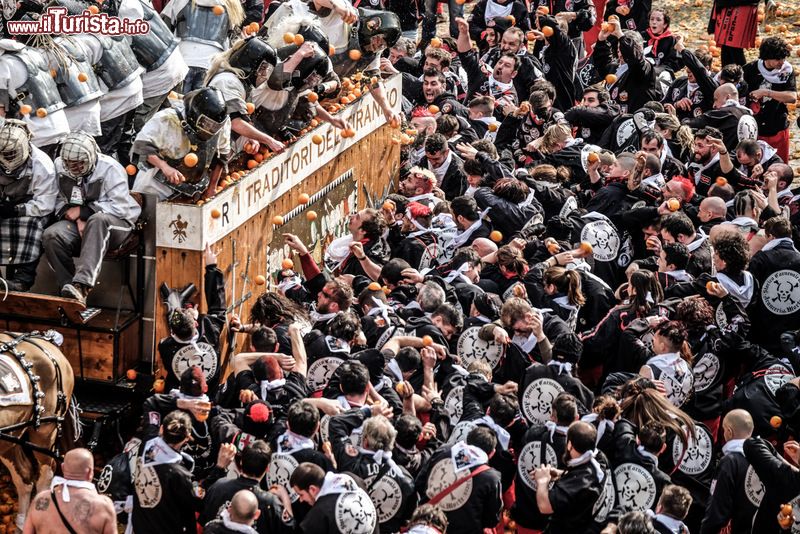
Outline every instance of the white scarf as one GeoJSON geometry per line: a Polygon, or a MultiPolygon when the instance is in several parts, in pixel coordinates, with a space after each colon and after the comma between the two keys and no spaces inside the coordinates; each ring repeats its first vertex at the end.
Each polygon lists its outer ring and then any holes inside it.
{"type": "Polygon", "coordinates": [[[677,367],[682,360],[679,353],[675,352],[660,354],[650,358],[647,362],[647,366],[654,366],[663,371],[668,370],[666,369],[677,367]]]}
{"type": "Polygon", "coordinates": [[[628,70],[629,66],[625,63],[620,63],[616,69],[616,73],[617,81],[611,85],[615,85],[628,70]]]}
{"type": "Polygon", "coordinates": [[[490,427],[495,433],[504,451],[507,450],[510,442],[510,435],[507,430],[496,423],[490,415],[484,415],[483,417],[475,421],[476,424],[481,424],[490,427]]]}
{"type": "Polygon", "coordinates": [[[472,281],[467,277],[463,274],[470,268],[470,262],[463,262],[460,266],[449,273],[443,280],[449,284],[451,284],[457,279],[462,279],[466,284],[472,285],[472,281]]]}
{"type": "Polygon", "coordinates": [[[439,530],[429,526],[421,524],[417,524],[410,528],[407,532],[409,534],[442,534],[439,530]]]}
{"type": "Polygon", "coordinates": [[[699,248],[706,240],[709,237],[701,230],[703,229],[698,229],[696,239],[690,243],[686,245],[689,252],[693,252],[699,248]]]}
{"type": "Polygon", "coordinates": [[[637,452],[642,456],[648,458],[652,460],[657,467],[658,464],[658,457],[654,454],[646,450],[643,445],[638,445],[637,448],[637,452]]]}
{"type": "MultiPolygon", "coordinates": [[[[664,187],[666,183],[662,173],[657,173],[646,178],[642,180],[642,184],[650,186],[659,188],[660,189],[664,187]]],[[[662,153],[666,156],[666,150],[662,153]]]]}
{"type": "Polygon", "coordinates": [[[731,453],[738,453],[744,455],[743,446],[745,439],[732,439],[725,443],[722,448],[723,455],[727,455],[731,453]]]}
{"type": "Polygon", "coordinates": [[[742,105],[738,100],[734,99],[727,99],[721,107],[722,108],[730,107],[734,107],[747,112],[752,115],[752,111],[748,108],[742,105]]]}
{"type": "Polygon", "coordinates": [[[687,80],[687,97],[691,99],[693,94],[699,89],[699,84],[695,83],[692,82],[687,80]]]}
{"type": "Polygon", "coordinates": [[[688,533],[689,531],[685,524],[679,520],[663,514],[653,514],[652,510],[648,509],[644,511],[649,515],[652,515],[654,519],[662,524],[670,530],[674,534],[679,534],[688,533]]]}
{"type": "Polygon", "coordinates": [[[777,238],[779,239],[774,239],[763,246],[761,250],[763,251],[767,251],[771,250],[776,247],[781,243],[789,243],[796,252],[796,249],[793,242],[791,238],[777,238]]]}
{"type": "Polygon", "coordinates": [[[143,450],[142,459],[152,457],[152,460],[143,464],[146,467],[155,466],[165,464],[171,464],[180,462],[183,458],[182,454],[172,449],[160,436],[147,441],[143,450]]]}
{"type": "Polygon", "coordinates": [[[479,188],[469,185],[464,194],[464,196],[468,196],[472,197],[477,190],[479,188]]]}
{"type": "Polygon", "coordinates": [[[181,393],[178,389],[170,389],[170,395],[175,398],[183,400],[199,401],[206,402],[210,402],[209,397],[205,394],[198,396],[192,396],[181,393]]]}
{"type": "Polygon", "coordinates": [[[744,307],[748,306],[752,298],[754,290],[754,279],[751,273],[747,271],[743,271],[744,281],[743,285],[740,286],[729,277],[723,273],[717,272],[716,277],[720,284],[744,307]]]}
{"type": "Polygon", "coordinates": [[[285,295],[287,291],[302,285],[302,279],[297,275],[282,279],[278,285],[278,289],[281,293],[285,295]]]}
{"type": "Polygon", "coordinates": [[[525,208],[526,207],[532,203],[535,197],[535,194],[533,190],[531,190],[525,200],[518,204],[521,208],[525,208]]]}
{"type": "Polygon", "coordinates": [[[383,450],[375,451],[369,450],[362,447],[358,447],[358,451],[362,454],[372,457],[373,460],[377,465],[382,466],[384,461],[389,465],[391,470],[392,470],[396,473],[400,472],[396,464],[392,459],[392,455],[391,451],[387,451],[383,450]]]}
{"type": "Polygon", "coordinates": [[[544,425],[547,429],[549,431],[551,443],[553,441],[553,437],[556,432],[562,435],[566,436],[568,430],[568,426],[561,426],[551,420],[547,420],[549,421],[545,421],[544,425]]]}
{"type": "Polygon", "coordinates": [[[450,452],[451,458],[456,475],[462,471],[488,463],[489,459],[487,454],[482,450],[477,447],[467,444],[466,441],[460,441],[453,445],[450,452]]]}
{"type": "Polygon", "coordinates": [[[221,520],[226,528],[235,532],[239,532],[247,534],[258,534],[257,531],[250,526],[239,523],[234,522],[230,517],[228,509],[225,509],[220,515],[221,520]]]}
{"type": "Polygon", "coordinates": [[[278,452],[283,453],[290,454],[299,450],[310,449],[314,449],[315,445],[313,440],[295,433],[289,430],[288,430],[278,438],[277,443],[278,452]]]}
{"type": "Polygon", "coordinates": [[[535,348],[537,344],[537,340],[535,334],[531,333],[527,338],[525,338],[516,334],[513,336],[512,341],[522,348],[523,352],[529,353],[535,348]]]}
{"type": "Polygon", "coordinates": [[[457,235],[450,243],[449,248],[457,249],[457,248],[461,247],[482,224],[484,219],[491,209],[491,207],[488,207],[480,213],[478,219],[462,232],[457,235]]]}
{"type": "MultiPolygon", "coordinates": [[[[599,443],[601,439],[607,430],[613,432],[615,425],[613,420],[601,419],[597,426],[597,434],[596,443],[599,443]]],[[[595,413],[590,413],[585,416],[580,420],[592,424],[599,419],[599,415],[595,413]]]]}
{"type": "Polygon", "coordinates": [[[493,321],[492,320],[484,315],[480,314],[472,318],[486,324],[487,324],[493,321]]]}
{"type": "Polygon", "coordinates": [[[513,88],[513,82],[505,83],[499,81],[494,78],[493,74],[490,74],[488,80],[488,85],[490,96],[497,97],[502,96],[513,88]]]}
{"type": "Polygon", "coordinates": [[[388,362],[387,367],[388,369],[398,381],[403,381],[404,379],[402,372],[396,360],[392,359],[388,362]]]}
{"type": "Polygon", "coordinates": [[[511,14],[513,7],[513,1],[509,1],[506,5],[502,5],[492,0],[488,0],[485,9],[485,13],[484,17],[487,24],[495,17],[506,17],[511,14]]]}
{"type": "Polygon", "coordinates": [[[747,229],[751,231],[758,231],[759,227],[758,222],[753,219],[749,217],[743,216],[739,216],[729,222],[734,225],[738,226],[743,229],[747,229]]]}
{"type": "Polygon", "coordinates": [[[669,277],[673,278],[679,282],[690,282],[694,280],[694,277],[690,274],[684,269],[678,270],[670,271],[666,273],[669,277]]]}
{"type": "Polygon", "coordinates": [[[328,322],[334,318],[338,314],[335,312],[324,314],[322,314],[316,311],[316,309],[312,309],[309,314],[312,323],[323,321],[328,322]]]}
{"type": "Polygon", "coordinates": [[[267,400],[267,395],[269,391],[279,388],[284,386],[286,382],[285,378],[282,378],[271,381],[267,380],[260,381],[260,392],[262,400],[267,400]]]}
{"type": "Polygon", "coordinates": [[[380,314],[386,323],[387,326],[391,324],[391,320],[389,314],[393,310],[389,306],[379,299],[373,296],[372,300],[376,307],[370,309],[367,313],[367,316],[372,316],[380,314]]]}
{"type": "Polygon", "coordinates": [[[576,458],[570,459],[567,463],[567,467],[574,467],[586,464],[587,462],[591,463],[598,481],[602,483],[605,477],[605,473],[602,467],[595,458],[598,453],[596,449],[592,450],[588,450],[576,458]]]}
{"type": "Polygon", "coordinates": [[[790,77],[793,71],[791,64],[785,61],[782,64],[778,69],[770,70],[766,68],[763,60],[759,59],[757,64],[760,74],[765,80],[771,84],[785,84],[790,77]]]}
{"type": "Polygon", "coordinates": [[[416,196],[408,197],[408,202],[412,202],[431,201],[434,205],[442,201],[432,193],[424,193],[416,196]]]}
{"type": "Polygon", "coordinates": [[[345,474],[340,474],[329,472],[327,472],[317,497],[317,501],[324,496],[334,494],[338,494],[348,492],[354,492],[358,490],[358,487],[353,479],[349,476],[345,474]]]}
{"type": "Polygon", "coordinates": [[[718,152],[705,164],[703,164],[696,162],[690,163],[688,167],[694,172],[694,180],[696,185],[699,184],[702,174],[702,172],[709,168],[719,161],[720,157],[718,152]]]}
{"type": "Polygon", "coordinates": [[[51,482],[50,489],[52,490],[57,486],[62,485],[62,498],[63,502],[70,502],[69,487],[72,487],[92,490],[96,492],[95,485],[90,481],[84,481],[68,479],[59,476],[55,476],[51,482]]]}
{"type": "Polygon", "coordinates": [[[777,192],[777,198],[780,199],[784,197],[793,197],[793,194],[790,188],[787,187],[786,189],[777,192]]]}
{"type": "Polygon", "coordinates": [[[557,368],[557,375],[560,375],[566,372],[566,374],[571,375],[573,364],[568,362],[562,362],[555,360],[550,360],[546,365],[557,368]]]}
{"type": "Polygon", "coordinates": [[[445,160],[440,166],[436,168],[432,168],[430,162],[428,162],[428,167],[433,173],[437,179],[437,185],[441,187],[444,176],[447,172],[452,161],[453,155],[453,151],[448,149],[448,154],[445,160]]]}
{"type": "Polygon", "coordinates": [[[338,269],[349,256],[351,252],[349,246],[353,241],[353,237],[350,233],[334,240],[325,248],[325,258],[327,264],[329,262],[337,264],[333,270],[338,269]]]}

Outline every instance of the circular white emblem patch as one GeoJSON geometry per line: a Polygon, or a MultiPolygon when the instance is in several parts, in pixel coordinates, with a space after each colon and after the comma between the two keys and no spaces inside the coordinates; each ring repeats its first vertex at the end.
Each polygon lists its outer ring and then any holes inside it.
{"type": "Polygon", "coordinates": [[[616,133],[616,137],[617,145],[621,147],[627,143],[629,139],[633,136],[636,130],[635,124],[632,118],[629,118],[621,123],[618,128],[616,133]]]}
{"type": "Polygon", "coordinates": [[[340,493],[337,499],[335,509],[335,520],[339,531],[345,534],[370,534],[374,531],[377,521],[377,514],[374,505],[367,494],[360,490],[358,491],[340,493]]]}
{"type": "MultiPolygon", "coordinates": [[[[397,481],[392,478],[387,474],[379,479],[378,482],[371,487],[369,495],[378,513],[379,522],[382,523],[389,521],[397,514],[401,507],[402,503],[402,491],[397,481]]],[[[371,478],[366,481],[368,486],[371,484],[371,478]]]]}
{"type": "Polygon", "coordinates": [[[643,511],[651,508],[655,504],[657,491],[655,482],[650,472],[642,466],[632,463],[623,463],[613,471],[617,489],[617,504],[626,511],[643,511]]]}
{"type": "Polygon", "coordinates": [[[688,446],[685,455],[683,444],[680,438],[676,436],[673,441],[672,453],[673,461],[680,471],[688,475],[697,475],[706,471],[711,462],[713,449],[712,439],[708,431],[704,427],[696,426],[697,440],[689,433],[688,446]]]}
{"type": "Polygon", "coordinates": [[[299,496],[293,491],[289,482],[291,476],[298,465],[297,460],[290,454],[275,452],[272,456],[271,461],[267,473],[267,478],[268,486],[277,485],[284,487],[288,492],[292,502],[296,502],[299,496]]]}
{"type": "Polygon", "coordinates": [[[536,490],[536,483],[531,472],[545,463],[553,466],[557,466],[557,454],[551,445],[540,441],[533,441],[526,444],[518,455],[518,473],[524,484],[533,490],[536,490]]]}
{"type": "Polygon", "coordinates": [[[765,280],[762,291],[762,302],[769,311],[777,315],[788,315],[800,310],[800,273],[790,270],[781,270],[772,274],[765,280]]]}
{"type": "MultiPolygon", "coordinates": [[[[458,479],[469,476],[470,471],[465,469],[456,477],[451,459],[447,457],[437,462],[430,471],[426,493],[429,499],[434,497],[442,491],[449,487],[458,479]]],[[[472,490],[473,480],[469,479],[443,498],[438,504],[445,512],[451,512],[460,508],[466,503],[471,495],[472,490]]]]}
{"type": "Polygon", "coordinates": [[[706,353],[695,362],[692,370],[694,378],[694,389],[698,392],[705,391],[715,380],[720,370],[720,362],[718,357],[712,353],[706,353]]]}
{"type": "Polygon", "coordinates": [[[470,421],[461,421],[454,427],[447,444],[454,444],[460,441],[464,441],[471,430],[477,426],[474,422],[470,421]]]}
{"type": "Polygon", "coordinates": [[[465,363],[465,367],[476,361],[486,362],[493,369],[497,366],[504,352],[503,346],[493,341],[484,341],[478,337],[481,327],[477,326],[465,329],[457,341],[457,353],[465,363]]]}
{"type": "Polygon", "coordinates": [[[750,139],[751,140],[757,139],[758,133],[758,125],[756,120],[751,114],[743,114],[738,121],[737,130],[738,140],[741,141],[750,139]]]}
{"type": "Polygon", "coordinates": [[[564,391],[563,387],[556,381],[548,378],[541,378],[531,382],[526,388],[522,396],[522,410],[523,414],[531,424],[543,424],[550,419],[552,410],[552,403],[557,396],[564,391]]]}
{"type": "Polygon", "coordinates": [[[567,217],[569,214],[578,209],[578,206],[576,197],[571,195],[566,199],[559,212],[559,217],[567,217]]]}
{"type": "Polygon", "coordinates": [[[614,227],[607,220],[596,220],[586,224],[582,230],[581,235],[581,241],[587,241],[593,246],[593,256],[596,260],[606,262],[612,261],[617,257],[620,246],[620,239],[614,227]]]}
{"type": "Polygon", "coordinates": [[[200,367],[206,379],[211,380],[216,376],[218,367],[218,358],[215,350],[210,344],[203,342],[197,342],[196,347],[192,345],[187,345],[178,350],[173,357],[171,367],[176,377],[180,378],[184,371],[190,367],[195,365],[200,367]]]}
{"type": "Polygon", "coordinates": [[[765,383],[774,397],[779,388],[793,378],[792,374],[785,366],[778,364],[776,364],[769,367],[764,374],[764,379],[765,383]]]}
{"type": "Polygon", "coordinates": [[[343,363],[342,359],[334,357],[324,357],[314,361],[308,368],[308,375],[307,382],[308,386],[311,391],[318,391],[324,388],[337,368],[343,363]]]}
{"type": "Polygon", "coordinates": [[[748,466],[746,474],[744,487],[747,498],[756,507],[760,506],[762,500],[765,492],[765,488],[759,477],[752,466],[748,466]]]}
{"type": "Polygon", "coordinates": [[[111,465],[106,465],[103,469],[98,479],[96,486],[97,491],[102,494],[106,492],[110,486],[113,476],[113,469],[111,465]]]}
{"type": "Polygon", "coordinates": [[[615,506],[616,494],[612,479],[611,473],[606,469],[603,484],[603,488],[601,493],[593,508],[593,515],[596,523],[603,523],[606,519],[608,515],[615,506]]]}
{"type": "Polygon", "coordinates": [[[141,508],[154,508],[159,504],[162,496],[162,488],[157,474],[154,468],[150,466],[145,466],[140,463],[138,471],[134,481],[134,486],[141,508]]]}
{"type": "Polygon", "coordinates": [[[450,418],[451,424],[457,424],[462,416],[463,408],[463,394],[464,386],[454,386],[448,393],[445,398],[445,408],[450,418]]]}

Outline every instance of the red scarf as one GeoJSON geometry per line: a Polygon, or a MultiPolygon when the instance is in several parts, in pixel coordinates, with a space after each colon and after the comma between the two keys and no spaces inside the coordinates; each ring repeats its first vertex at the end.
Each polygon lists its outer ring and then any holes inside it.
{"type": "Polygon", "coordinates": [[[652,31],[648,26],[647,33],[649,37],[648,43],[652,48],[652,54],[657,57],[657,50],[659,41],[667,37],[672,36],[670,29],[668,27],[661,35],[655,36],[652,31]]]}

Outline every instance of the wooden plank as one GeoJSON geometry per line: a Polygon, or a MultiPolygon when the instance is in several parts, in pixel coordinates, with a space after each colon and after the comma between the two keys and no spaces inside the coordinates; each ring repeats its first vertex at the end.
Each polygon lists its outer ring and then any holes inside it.
{"type": "Polygon", "coordinates": [[[73,299],[68,299],[56,296],[32,293],[8,292],[6,298],[0,302],[0,314],[7,314],[35,318],[48,318],[54,320],[59,320],[61,316],[61,309],[69,319],[75,323],[84,323],[83,319],[79,313],[86,310],[86,306],[79,303],[73,299]]]}

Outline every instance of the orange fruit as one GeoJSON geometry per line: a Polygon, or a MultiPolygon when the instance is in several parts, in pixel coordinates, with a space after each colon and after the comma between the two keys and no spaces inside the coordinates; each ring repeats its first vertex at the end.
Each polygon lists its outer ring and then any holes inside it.
{"type": "Polygon", "coordinates": [[[516,20],[514,16],[512,15],[507,16],[507,18],[509,21],[511,26],[513,26],[516,24],[516,20]]]}
{"type": "Polygon", "coordinates": [[[501,242],[503,238],[503,237],[502,233],[496,230],[495,230],[490,233],[490,239],[495,242],[501,242]]]}
{"type": "Polygon", "coordinates": [[[221,217],[221,212],[219,209],[215,208],[213,208],[210,213],[211,217],[215,219],[221,217]]]}
{"type": "Polygon", "coordinates": [[[371,291],[377,291],[381,290],[381,285],[377,282],[372,282],[368,285],[368,289],[371,291]]]}
{"type": "Polygon", "coordinates": [[[395,210],[396,206],[394,202],[390,200],[386,199],[388,200],[385,200],[382,206],[383,209],[387,211],[391,211],[395,210]]]}
{"type": "Polygon", "coordinates": [[[56,69],[51,69],[50,72],[50,74],[52,78],[56,78],[58,75],[58,73],[56,69]]]}
{"type": "Polygon", "coordinates": [[[189,152],[184,156],[183,161],[184,165],[185,165],[190,168],[194,167],[197,165],[198,161],[198,157],[195,153],[191,152],[189,152]]]}
{"type": "Polygon", "coordinates": [[[249,159],[247,162],[247,168],[251,170],[258,166],[258,162],[254,159],[249,159]]]}
{"type": "Polygon", "coordinates": [[[350,49],[348,53],[348,57],[353,61],[357,61],[361,59],[362,55],[361,51],[356,49],[350,49]]]}
{"type": "Polygon", "coordinates": [[[32,112],[32,108],[31,106],[27,104],[23,104],[20,108],[20,113],[23,115],[28,115],[32,112]]]}
{"type": "Polygon", "coordinates": [[[496,123],[490,123],[487,128],[489,132],[496,132],[498,129],[498,124],[496,123]]]}
{"type": "Polygon", "coordinates": [[[768,33],[773,31],[773,27],[770,25],[765,25],[764,29],[766,30],[764,31],[768,33]]]}
{"type": "Polygon", "coordinates": [[[404,395],[405,391],[405,386],[404,382],[399,382],[395,385],[395,389],[398,394],[402,397],[404,395]]]}
{"type": "Polygon", "coordinates": [[[288,32],[283,35],[283,40],[285,44],[294,44],[295,38],[295,34],[288,32]]]}
{"type": "Polygon", "coordinates": [[[255,275],[254,281],[256,284],[257,285],[264,285],[266,281],[266,278],[262,275],[257,275],[256,277],[255,275]]]}
{"type": "Polygon", "coordinates": [[[126,173],[130,176],[131,176],[135,175],[138,171],[137,167],[131,164],[130,164],[126,166],[126,173]]]}
{"type": "Polygon", "coordinates": [[[159,394],[163,393],[165,389],[165,383],[164,379],[158,378],[160,379],[155,380],[153,385],[153,389],[154,393],[159,394]]]}
{"type": "Polygon", "coordinates": [[[550,37],[552,36],[554,32],[552,27],[548,26],[544,26],[541,30],[542,34],[546,37],[550,37]]]}
{"type": "MultiPolygon", "coordinates": [[[[630,8],[626,6],[620,6],[621,8],[621,13],[623,16],[627,16],[630,12],[630,8]]],[[[701,0],[697,0],[697,2],[701,2],[701,6],[702,5],[702,1],[701,0]]]]}
{"type": "Polygon", "coordinates": [[[613,14],[609,16],[608,20],[611,21],[619,21],[619,17],[615,14],[613,14]]]}
{"type": "Polygon", "coordinates": [[[434,344],[432,337],[428,335],[424,335],[422,338],[422,343],[424,347],[428,347],[434,344]]]}
{"type": "Polygon", "coordinates": [[[464,4],[466,0],[455,0],[456,4],[461,5],[463,5],[464,4]]]}
{"type": "Polygon", "coordinates": [[[440,108],[438,106],[434,105],[429,105],[428,109],[430,113],[435,115],[436,114],[440,112],[440,108]]]}
{"type": "Polygon", "coordinates": [[[250,32],[254,34],[258,32],[260,28],[260,26],[258,22],[251,22],[249,26],[250,32]]]}
{"type": "Polygon", "coordinates": [[[715,181],[715,184],[720,187],[724,187],[728,183],[727,178],[719,176],[721,177],[717,177],[715,181]]]}
{"type": "Polygon", "coordinates": [[[785,515],[789,516],[793,513],[793,508],[791,504],[782,504],[780,510],[783,515],[785,515]]]}
{"type": "Polygon", "coordinates": [[[282,216],[278,215],[277,215],[273,217],[272,222],[275,226],[280,226],[284,224],[284,220],[282,216]]]}
{"type": "Polygon", "coordinates": [[[224,6],[218,5],[214,6],[212,10],[213,14],[217,16],[221,16],[224,12],[225,11],[223,7],[224,6]]]}
{"type": "Polygon", "coordinates": [[[603,23],[601,26],[601,30],[607,33],[609,33],[613,32],[614,28],[612,24],[610,23],[603,23]]]}
{"type": "Polygon", "coordinates": [[[310,196],[306,193],[301,193],[298,197],[298,202],[302,204],[305,204],[309,202],[310,198],[310,196]]]}
{"type": "Polygon", "coordinates": [[[667,202],[667,207],[668,207],[670,211],[676,211],[681,208],[680,201],[674,198],[670,198],[667,202]]]}
{"type": "Polygon", "coordinates": [[[248,114],[252,114],[255,110],[255,105],[251,102],[247,102],[246,105],[246,109],[248,114]]]}
{"type": "Polygon", "coordinates": [[[257,163],[261,163],[263,161],[264,157],[261,153],[255,153],[253,157],[253,158],[257,163]]]}
{"type": "MultiPolygon", "coordinates": [[[[779,428],[782,424],[782,419],[781,417],[776,415],[777,416],[772,416],[770,419],[770,425],[774,428],[779,428]]],[[[791,513],[791,508],[790,511],[786,514],[784,515],[790,515],[791,513]]]]}
{"type": "Polygon", "coordinates": [[[709,281],[706,285],[706,290],[710,292],[711,291],[715,291],[715,289],[717,285],[717,283],[713,281],[709,281]]]}
{"type": "Polygon", "coordinates": [[[318,101],[319,97],[317,93],[313,91],[311,91],[307,96],[307,98],[309,102],[314,103],[318,101]]]}
{"type": "Polygon", "coordinates": [[[587,157],[587,161],[590,163],[594,163],[596,162],[600,159],[597,153],[595,152],[590,152],[587,157]]]}
{"type": "Polygon", "coordinates": [[[526,293],[525,287],[521,284],[515,284],[512,291],[515,296],[520,298],[524,298],[527,296],[526,293]]]}
{"type": "Polygon", "coordinates": [[[787,25],[783,24],[782,24],[778,26],[778,31],[782,33],[785,33],[787,30],[787,25]]]}
{"type": "Polygon", "coordinates": [[[94,5],[90,5],[87,9],[92,15],[96,15],[99,13],[99,9],[98,7],[94,5]]]}
{"type": "Polygon", "coordinates": [[[331,56],[335,55],[335,46],[334,48],[331,44],[329,47],[329,52],[328,50],[329,56],[331,56]]]}
{"type": "Polygon", "coordinates": [[[392,136],[391,141],[392,144],[396,145],[400,145],[402,140],[395,136],[392,136]]]}
{"type": "Polygon", "coordinates": [[[529,31],[526,33],[526,37],[528,41],[534,41],[536,40],[536,36],[534,32],[533,31],[529,31]]]}
{"type": "Polygon", "coordinates": [[[557,242],[553,241],[549,241],[546,245],[546,247],[548,251],[551,255],[554,255],[560,252],[560,246],[557,242]]]}
{"type": "Polygon", "coordinates": [[[415,129],[407,129],[406,132],[407,135],[412,136],[416,136],[418,133],[419,132],[415,129]]]}
{"type": "Polygon", "coordinates": [[[433,37],[430,41],[430,46],[431,46],[435,48],[441,48],[442,44],[442,40],[437,37],[433,37]]]}
{"type": "Polygon", "coordinates": [[[286,270],[289,269],[293,269],[294,265],[294,261],[288,258],[286,258],[282,260],[281,265],[282,269],[286,270]]]}
{"type": "Polygon", "coordinates": [[[593,252],[593,247],[590,243],[586,241],[582,241],[578,247],[580,251],[582,251],[587,254],[592,254],[593,252]]]}
{"type": "Polygon", "coordinates": [[[322,144],[323,140],[322,136],[318,134],[314,134],[311,139],[314,144],[318,145],[322,144]]]}
{"type": "Polygon", "coordinates": [[[138,373],[135,369],[128,369],[126,373],[126,378],[130,381],[135,381],[137,377],[138,373]]]}
{"type": "Polygon", "coordinates": [[[617,76],[614,74],[607,74],[605,78],[605,82],[609,85],[613,85],[617,80],[617,76]]]}
{"type": "Polygon", "coordinates": [[[541,15],[548,15],[549,13],[550,12],[548,7],[546,6],[539,6],[537,9],[537,13],[541,15]]]}
{"type": "Polygon", "coordinates": [[[342,137],[351,138],[355,136],[355,132],[352,128],[348,128],[342,131],[342,137]]]}
{"type": "Polygon", "coordinates": [[[36,113],[37,117],[42,118],[46,117],[48,113],[46,109],[41,107],[37,109],[36,113]]]}
{"type": "Polygon", "coordinates": [[[794,37],[793,44],[798,45],[800,45],[800,36],[794,37]]]}
{"type": "Polygon", "coordinates": [[[86,73],[82,72],[80,72],[77,77],[80,82],[86,82],[88,81],[88,77],[86,73]]]}
{"type": "Polygon", "coordinates": [[[300,34],[296,34],[294,37],[294,41],[293,41],[296,46],[301,46],[304,42],[304,36],[300,34]]]}

